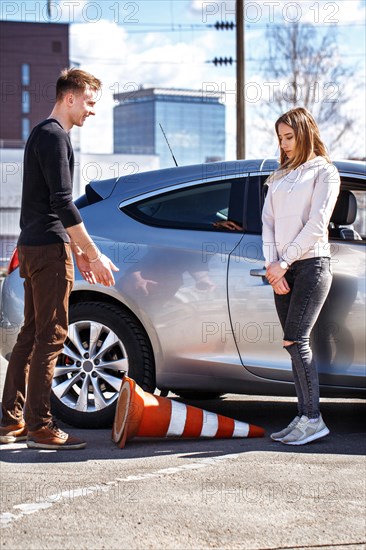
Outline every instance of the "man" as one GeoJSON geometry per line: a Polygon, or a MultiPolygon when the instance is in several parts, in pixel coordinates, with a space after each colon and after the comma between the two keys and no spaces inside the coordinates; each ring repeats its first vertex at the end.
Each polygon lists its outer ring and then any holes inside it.
{"type": "Polygon", "coordinates": [[[50,411],[51,386],[57,358],[62,351],[68,330],[68,301],[74,279],[73,252],[78,269],[85,280],[92,284],[99,283],[108,286],[115,284],[112,271],[118,271],[117,267],[99,251],[86,230],[78,210],[72,200],[72,188],[74,157],[69,132],[74,125],[81,127],[88,117],[95,114],[94,110],[101,82],[90,74],[78,69],[64,69],[56,84],[56,102],[50,116],[32,130],[25,147],[22,199],[20,224],[21,232],[18,242],[18,250],[21,276],[24,280],[25,299],[24,306],[24,324],[20,332],[9,362],[3,394],[0,443],[8,443],[27,440],[27,447],[45,449],[80,449],[86,446],[85,442],[66,433],[57,427],[50,411]]]}

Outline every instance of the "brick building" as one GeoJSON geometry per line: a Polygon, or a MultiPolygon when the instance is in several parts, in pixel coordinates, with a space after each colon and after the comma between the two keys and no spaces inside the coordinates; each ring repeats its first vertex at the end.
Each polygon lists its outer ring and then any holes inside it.
{"type": "Polygon", "coordinates": [[[55,96],[55,83],[62,69],[69,66],[69,25],[65,24],[16,22],[12,21],[0,21],[0,66],[1,82],[0,105],[0,148],[18,148],[23,146],[32,127],[48,116],[53,107],[55,96]]]}
{"type": "MultiPolygon", "coordinates": [[[[34,126],[48,116],[53,108],[55,97],[55,84],[61,70],[69,65],[69,26],[65,24],[37,23],[28,23],[8,21],[0,21],[0,175],[0,270],[5,266],[16,243],[19,232],[19,222],[21,195],[23,149],[29,133],[34,126]]],[[[75,186],[78,190],[78,172],[75,186]]]]}

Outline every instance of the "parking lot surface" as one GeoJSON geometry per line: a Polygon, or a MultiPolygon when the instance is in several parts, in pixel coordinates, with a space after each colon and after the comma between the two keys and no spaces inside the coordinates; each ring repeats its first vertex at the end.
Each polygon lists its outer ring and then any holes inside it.
{"type": "MultiPolygon", "coordinates": [[[[112,443],[110,430],[78,430],[70,427],[71,432],[86,439],[88,447],[80,451],[40,451],[27,449],[23,443],[1,446],[1,548],[14,550],[23,549],[89,549],[240,549],[319,548],[365,548],[365,447],[364,402],[360,400],[322,399],[322,413],[332,433],[325,439],[296,449],[269,440],[271,431],[281,428],[294,416],[295,398],[243,396],[230,394],[219,400],[189,402],[199,407],[262,426],[267,430],[265,438],[217,440],[209,439],[182,440],[133,439],[121,450],[112,443]]],[[[3,381],[7,362],[1,361],[1,377],[3,381]]]]}

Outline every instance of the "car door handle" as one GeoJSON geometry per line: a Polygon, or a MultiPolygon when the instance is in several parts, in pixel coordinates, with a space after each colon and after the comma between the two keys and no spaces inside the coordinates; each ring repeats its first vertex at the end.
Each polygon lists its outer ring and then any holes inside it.
{"type": "Polygon", "coordinates": [[[266,276],[266,269],[262,268],[263,269],[254,269],[250,270],[250,274],[251,276],[264,277],[266,276]]]}
{"type": "Polygon", "coordinates": [[[250,270],[250,275],[253,276],[257,277],[261,277],[262,279],[263,284],[268,285],[269,285],[269,283],[266,277],[266,269],[264,268],[260,269],[254,269],[250,270]]]}

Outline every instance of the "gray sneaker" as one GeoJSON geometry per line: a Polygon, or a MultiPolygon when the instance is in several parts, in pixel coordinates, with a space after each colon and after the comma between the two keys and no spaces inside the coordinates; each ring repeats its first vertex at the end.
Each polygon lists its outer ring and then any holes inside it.
{"type": "Polygon", "coordinates": [[[287,427],[282,430],[278,432],[273,433],[269,436],[275,441],[280,441],[294,429],[300,420],[300,416],[296,416],[287,427]]]}
{"type": "Polygon", "coordinates": [[[303,415],[300,419],[295,428],[287,435],[281,440],[282,443],[290,445],[302,445],[321,438],[329,434],[329,430],[325,424],[323,420],[321,414],[316,422],[310,422],[309,418],[303,415]]]}

